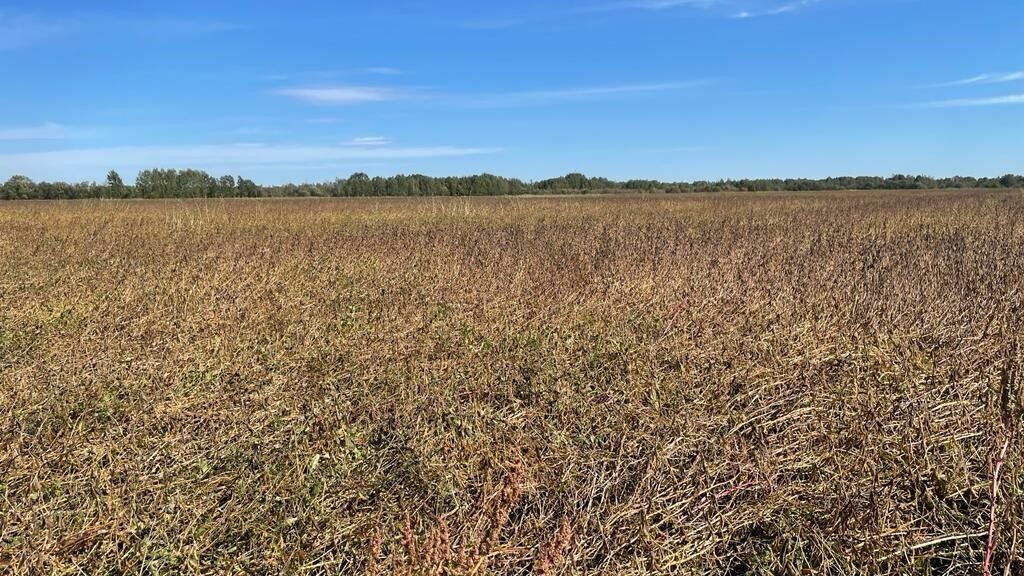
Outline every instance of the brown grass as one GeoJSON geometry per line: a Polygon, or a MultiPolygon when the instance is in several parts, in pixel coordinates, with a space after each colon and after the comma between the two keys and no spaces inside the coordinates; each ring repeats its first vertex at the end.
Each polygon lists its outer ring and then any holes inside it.
{"type": "Polygon", "coordinates": [[[980,573],[993,520],[992,571],[998,575],[1024,571],[1024,378],[1020,374],[1024,328],[1024,199],[1020,192],[745,194],[683,197],[0,203],[0,571],[16,574],[197,573],[553,574],[740,573],[769,574],[980,573]],[[997,483],[992,476],[1004,438],[1010,440],[997,483]]]}

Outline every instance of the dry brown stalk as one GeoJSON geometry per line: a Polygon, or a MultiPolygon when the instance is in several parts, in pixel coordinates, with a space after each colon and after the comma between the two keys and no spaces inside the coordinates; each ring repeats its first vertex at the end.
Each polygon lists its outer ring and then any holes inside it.
{"type": "Polygon", "coordinates": [[[985,576],[992,576],[992,558],[995,547],[997,522],[997,502],[999,493],[1001,472],[1006,459],[1012,436],[1008,433],[1004,433],[1004,437],[1001,448],[994,462],[990,492],[991,502],[989,512],[988,535],[982,571],[985,576]]]}
{"type": "Polygon", "coordinates": [[[1012,573],[1024,563],[1024,472],[1019,429],[1023,399],[1017,370],[1024,316],[1024,196],[1018,191],[945,191],[623,196],[588,198],[346,199],[0,203],[0,574],[404,573],[409,574],[871,574],[1012,573]]]}

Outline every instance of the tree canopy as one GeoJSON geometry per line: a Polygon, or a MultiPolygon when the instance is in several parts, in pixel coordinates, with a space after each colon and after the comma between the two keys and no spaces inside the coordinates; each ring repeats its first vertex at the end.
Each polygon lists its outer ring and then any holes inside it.
{"type": "Polygon", "coordinates": [[[156,198],[297,197],[448,196],[474,196],[632,191],[676,193],[735,191],[799,191],[985,188],[1024,188],[1024,176],[1009,174],[998,177],[964,177],[936,178],[920,175],[833,177],[822,179],[752,179],[682,182],[663,182],[655,180],[639,180],[617,181],[578,173],[532,182],[486,174],[458,177],[434,177],[416,174],[372,177],[360,172],[328,182],[263,186],[241,176],[214,177],[201,170],[147,169],[139,172],[133,185],[126,185],[116,171],[109,171],[105,183],[35,182],[23,175],[12,176],[0,188],[0,199],[156,198]]]}

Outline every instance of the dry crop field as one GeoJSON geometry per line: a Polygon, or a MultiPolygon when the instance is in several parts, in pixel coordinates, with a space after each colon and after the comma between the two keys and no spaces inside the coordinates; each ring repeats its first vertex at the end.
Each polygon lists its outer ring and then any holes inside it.
{"type": "Polygon", "coordinates": [[[993,574],[1024,571],[1024,439],[1021,435],[1024,340],[1024,193],[945,191],[564,198],[14,202],[0,203],[0,571],[14,574],[335,573],[354,574],[980,573],[988,553],[993,574]]]}

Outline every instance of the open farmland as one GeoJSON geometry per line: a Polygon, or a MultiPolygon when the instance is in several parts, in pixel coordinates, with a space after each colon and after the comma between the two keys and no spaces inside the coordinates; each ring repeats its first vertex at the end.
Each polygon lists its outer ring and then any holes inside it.
{"type": "Polygon", "coordinates": [[[0,203],[0,570],[11,573],[570,573],[979,573],[993,532],[992,571],[1024,571],[1024,377],[1019,372],[1024,350],[1024,196],[1019,190],[537,198],[16,202],[0,203]]]}

